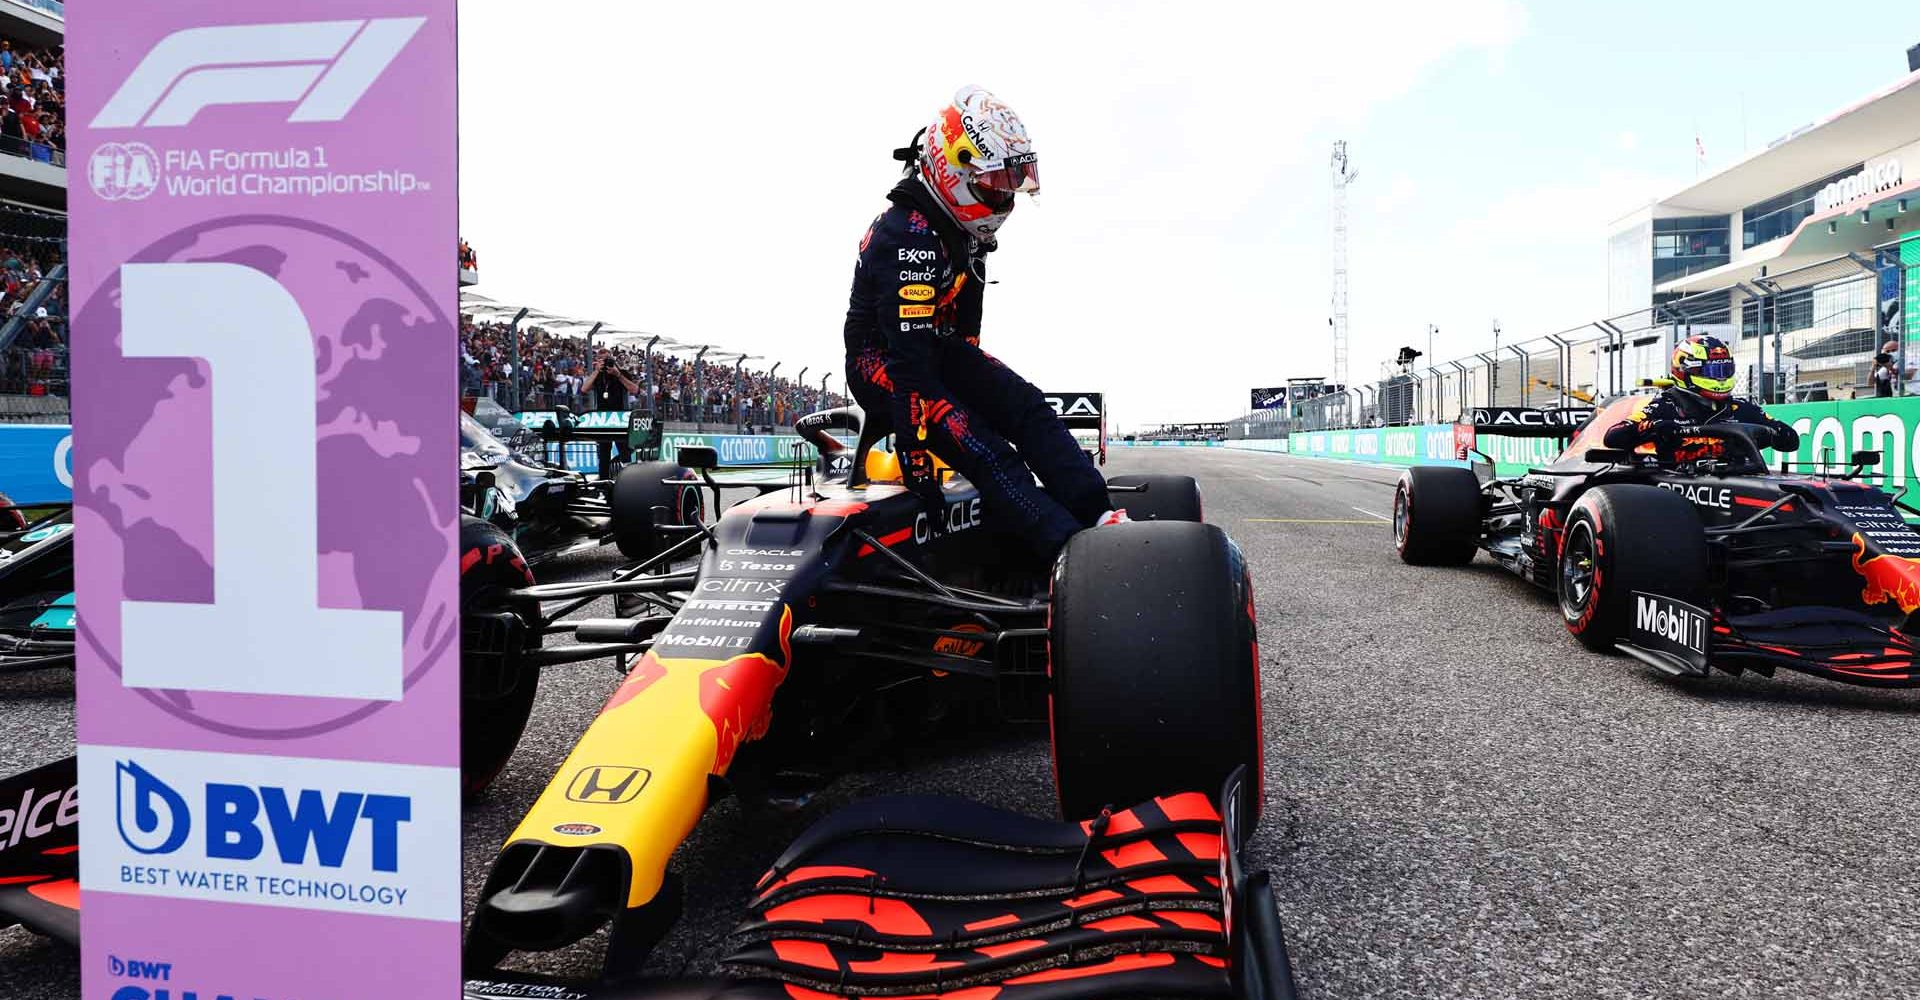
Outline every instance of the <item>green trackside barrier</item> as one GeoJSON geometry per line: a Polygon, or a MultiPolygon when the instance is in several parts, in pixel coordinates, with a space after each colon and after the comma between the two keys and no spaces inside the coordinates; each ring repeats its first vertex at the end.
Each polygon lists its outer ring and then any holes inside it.
{"type": "MultiPolygon", "coordinates": [[[[1796,428],[1802,438],[1794,463],[1831,463],[1838,470],[1846,466],[1856,450],[1876,450],[1884,455],[1880,464],[1872,469],[1893,490],[1920,486],[1920,396],[1774,405],[1766,408],[1769,414],[1796,428]]],[[[1453,424],[1436,424],[1408,427],[1300,432],[1283,441],[1229,441],[1227,447],[1396,466],[1419,464],[1465,465],[1453,457],[1453,424]]],[[[1554,461],[1563,443],[1553,438],[1518,438],[1484,434],[1477,436],[1478,449],[1492,459],[1498,476],[1516,476],[1554,461]]],[[[1781,457],[1768,450],[1769,464],[1777,468],[1781,457]]]]}

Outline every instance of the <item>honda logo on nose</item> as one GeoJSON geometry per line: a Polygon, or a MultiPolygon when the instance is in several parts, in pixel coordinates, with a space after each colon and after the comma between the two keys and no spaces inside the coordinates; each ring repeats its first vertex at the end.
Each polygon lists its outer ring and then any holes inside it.
{"type": "Polygon", "coordinates": [[[589,766],[579,770],[569,784],[566,796],[571,801],[600,804],[620,804],[636,798],[650,780],[651,772],[644,768],[617,766],[589,766]]]}
{"type": "Polygon", "coordinates": [[[92,121],[94,128],[184,126],[201,110],[216,105],[299,102],[287,119],[291,122],[325,122],[342,120],[424,23],[425,17],[197,27],[174,32],[156,43],[92,121]]]}

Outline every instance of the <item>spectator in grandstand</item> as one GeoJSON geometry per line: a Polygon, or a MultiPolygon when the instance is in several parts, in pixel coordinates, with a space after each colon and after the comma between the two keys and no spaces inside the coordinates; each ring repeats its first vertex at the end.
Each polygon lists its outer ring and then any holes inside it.
{"type": "Polygon", "coordinates": [[[1105,481],[1037,389],[978,348],[986,258],[1019,193],[1038,192],[1037,155],[1020,119],[1002,102],[980,87],[965,87],[897,157],[907,164],[906,175],[887,195],[889,206],[873,221],[862,239],[844,328],[848,385],[872,421],[888,417],[906,484],[932,506],[945,503],[930,457],[935,453],[976,485],[992,512],[1028,540],[1043,558],[1050,558],[1081,528],[1125,519],[1123,513],[1110,510],[1105,481]]]}

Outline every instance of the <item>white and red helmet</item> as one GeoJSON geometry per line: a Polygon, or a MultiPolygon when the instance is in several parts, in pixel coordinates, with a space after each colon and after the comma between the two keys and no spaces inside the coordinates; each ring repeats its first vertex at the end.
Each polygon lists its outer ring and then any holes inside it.
{"type": "Polygon", "coordinates": [[[924,133],[916,164],[920,179],[953,220],[982,243],[993,243],[995,233],[1010,214],[1017,194],[1039,192],[1037,155],[1021,121],[1009,106],[981,87],[970,85],[961,88],[924,133]]]}

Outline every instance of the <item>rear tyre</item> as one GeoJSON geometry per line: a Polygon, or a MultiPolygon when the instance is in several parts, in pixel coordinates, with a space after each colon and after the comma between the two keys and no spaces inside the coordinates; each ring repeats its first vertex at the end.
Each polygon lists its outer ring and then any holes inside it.
{"type": "MultiPolygon", "coordinates": [[[[1121,808],[1158,796],[1197,790],[1213,798],[1231,771],[1244,765],[1258,791],[1262,757],[1257,635],[1249,571],[1238,549],[1218,527],[1175,520],[1095,528],[1073,536],[1055,567],[1049,637],[1050,714],[1057,785],[1062,814],[1071,820],[1091,816],[1107,805],[1121,808]]],[[[1249,831],[1258,816],[1245,817],[1249,831]]]]}
{"type": "Polygon", "coordinates": [[[1403,562],[1415,565],[1455,566],[1468,564],[1473,558],[1482,531],[1480,483],[1471,470],[1444,466],[1417,466],[1404,472],[1396,488],[1392,523],[1396,547],[1403,562]]]}
{"type": "Polygon", "coordinates": [[[611,503],[614,540],[620,552],[629,559],[639,561],[655,556],[678,538],[658,531],[654,519],[654,508],[665,508],[663,523],[681,525],[699,523],[703,509],[698,487],[669,485],[663,480],[688,478],[689,474],[685,468],[670,462],[652,462],[629,465],[621,469],[614,480],[611,503]]]}
{"type": "Polygon", "coordinates": [[[490,522],[463,514],[461,525],[461,769],[463,797],[474,798],[487,788],[507,762],[527,724],[538,685],[539,668],[525,663],[524,654],[540,649],[539,602],[510,600],[506,592],[533,584],[533,576],[511,538],[490,522]]]}
{"type": "Polygon", "coordinates": [[[1131,521],[1174,521],[1199,522],[1203,520],[1201,499],[1197,482],[1192,476],[1132,474],[1107,477],[1108,486],[1145,486],[1145,492],[1124,492],[1111,494],[1110,501],[1116,508],[1125,509],[1131,521]]]}
{"type": "Polygon", "coordinates": [[[1700,607],[1706,606],[1708,556],[1702,524],[1692,504],[1676,493],[1651,486],[1622,484],[1598,487],[1585,493],[1573,506],[1562,539],[1556,592],[1566,627],[1588,649],[1612,652],[1616,641],[1626,636],[1633,618],[1635,590],[1656,593],[1700,607]]]}

